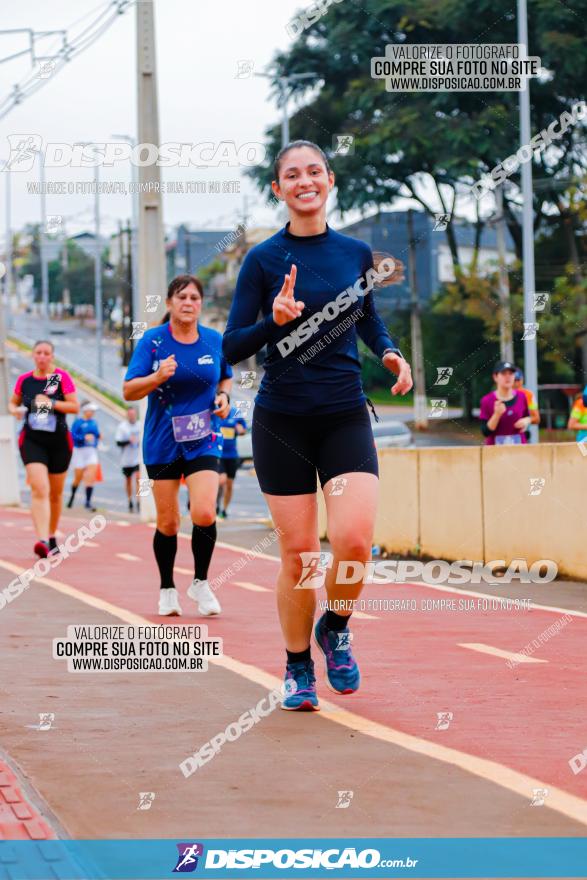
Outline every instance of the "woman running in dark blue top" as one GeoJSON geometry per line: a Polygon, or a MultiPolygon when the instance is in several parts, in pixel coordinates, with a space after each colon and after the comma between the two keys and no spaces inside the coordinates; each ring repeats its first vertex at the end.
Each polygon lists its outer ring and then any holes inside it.
{"type": "Polygon", "coordinates": [[[315,144],[296,140],[277,155],[273,193],[288,206],[289,220],[284,229],[249,252],[241,270],[223,341],[223,351],[229,363],[238,363],[267,345],[264,376],[256,400],[252,430],[255,469],[280,537],[281,567],[277,582],[278,611],[287,653],[285,709],[319,709],[310,644],[316,603],[315,588],[325,582],[329,608],[317,623],[313,635],[324,656],[328,684],[337,693],[352,693],[358,689],[361,675],[351,650],[348,623],[354,601],[360,594],[363,584],[342,585],[335,582],[339,560],[366,562],[370,559],[378,490],[378,466],[370,419],[361,382],[356,333],[397,378],[392,394],[406,394],[412,386],[410,368],[389,335],[373,303],[372,285],[393,272],[393,259],[373,269],[373,256],[367,244],[333,231],[326,223],[326,200],[335,180],[324,154],[315,144]],[[321,566],[317,519],[317,476],[324,491],[332,556],[327,557],[325,579],[321,566]]]}

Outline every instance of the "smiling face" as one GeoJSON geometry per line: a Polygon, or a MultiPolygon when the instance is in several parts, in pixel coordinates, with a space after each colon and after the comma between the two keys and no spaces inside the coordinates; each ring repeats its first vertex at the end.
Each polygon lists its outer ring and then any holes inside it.
{"type": "Polygon", "coordinates": [[[275,195],[286,203],[290,213],[302,217],[316,214],[325,210],[326,201],[334,183],[334,174],[326,168],[323,158],[314,148],[305,146],[289,149],[280,160],[279,171],[279,181],[272,181],[272,188],[275,195]]]}
{"type": "Polygon", "coordinates": [[[171,297],[167,299],[167,306],[170,316],[170,320],[185,326],[196,323],[200,315],[202,306],[202,297],[198,289],[193,283],[189,283],[182,289],[174,293],[171,297]]]}
{"type": "Polygon", "coordinates": [[[53,348],[51,344],[47,342],[39,342],[33,350],[33,356],[36,373],[45,374],[50,373],[53,359],[53,348]]]}
{"type": "Polygon", "coordinates": [[[498,392],[503,396],[510,393],[510,397],[514,389],[515,374],[513,370],[504,370],[498,373],[493,374],[494,381],[496,382],[498,392]]]}

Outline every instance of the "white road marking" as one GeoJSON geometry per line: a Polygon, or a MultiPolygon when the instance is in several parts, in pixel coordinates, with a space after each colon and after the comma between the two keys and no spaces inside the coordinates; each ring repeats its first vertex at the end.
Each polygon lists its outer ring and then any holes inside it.
{"type": "Polygon", "coordinates": [[[236,580],[233,584],[247,590],[255,592],[272,592],[268,588],[249,582],[236,582],[236,580]]]}
{"type": "Polygon", "coordinates": [[[458,646],[482,653],[491,655],[515,662],[516,664],[525,663],[547,663],[548,661],[527,656],[523,654],[507,651],[480,643],[458,643],[458,646]]]}
{"type": "MultiPolygon", "coordinates": [[[[534,788],[549,788],[548,807],[565,816],[587,826],[587,801],[562,789],[494,761],[483,758],[412,735],[346,710],[327,700],[321,699],[321,712],[317,722],[326,720],[370,737],[461,769],[488,782],[496,784],[528,801],[528,793],[534,788]]],[[[149,619],[90,594],[86,594],[72,586],[57,580],[42,577],[36,579],[36,583],[46,585],[59,592],[132,625],[153,625],[149,619]]],[[[282,687],[282,680],[259,668],[226,655],[209,658],[209,663],[219,666],[268,690],[282,687]]],[[[0,567],[19,575],[21,571],[16,565],[0,559],[0,567]]]]}

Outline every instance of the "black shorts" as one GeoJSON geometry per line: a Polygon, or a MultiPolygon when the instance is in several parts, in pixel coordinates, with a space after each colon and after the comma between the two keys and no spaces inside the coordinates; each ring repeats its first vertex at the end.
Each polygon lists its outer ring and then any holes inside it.
{"type": "Polygon", "coordinates": [[[139,471],[139,464],[134,466],[126,466],[122,467],[122,472],[125,477],[131,477],[135,473],[139,471]]]}
{"type": "Polygon", "coordinates": [[[378,476],[378,462],[369,413],[365,404],[344,411],[314,416],[284,414],[271,411],[257,404],[254,410],[252,429],[253,456],[255,469],[262,491],[272,495],[291,495],[315,493],[317,489],[317,475],[322,487],[335,476],[351,472],[367,472],[378,476]]]}
{"type": "Polygon", "coordinates": [[[226,474],[229,479],[234,479],[237,471],[241,464],[241,460],[237,457],[232,458],[224,458],[220,459],[220,474],[226,474]]]}
{"type": "Polygon", "coordinates": [[[19,449],[22,460],[25,465],[33,463],[41,463],[46,466],[50,474],[60,474],[67,471],[72,457],[73,445],[72,437],[69,431],[58,431],[54,433],[44,432],[30,432],[25,429],[19,434],[19,449]]]}
{"type": "Polygon", "coordinates": [[[203,470],[210,470],[218,472],[219,468],[219,458],[215,456],[200,456],[191,460],[186,460],[181,457],[172,462],[164,464],[155,464],[145,465],[147,472],[149,478],[155,480],[177,480],[203,470]]]}

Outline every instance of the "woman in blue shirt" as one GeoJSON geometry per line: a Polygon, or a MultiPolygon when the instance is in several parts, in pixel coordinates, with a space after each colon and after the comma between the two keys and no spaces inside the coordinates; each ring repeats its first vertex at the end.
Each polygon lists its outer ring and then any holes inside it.
{"type": "Polygon", "coordinates": [[[350,645],[349,618],[363,583],[342,586],[335,583],[339,560],[366,562],[370,559],[378,490],[378,466],[370,420],[361,381],[356,333],[397,378],[392,394],[405,394],[412,386],[411,371],[374,307],[372,285],[393,272],[389,265],[374,267],[370,246],[332,230],[326,223],[326,203],[335,178],[321,149],[308,141],[295,141],[276,156],[273,193],[286,204],[290,219],[283,230],[250,250],[241,269],[223,341],[223,351],[230,363],[241,362],[267,345],[264,376],[256,399],[252,429],[254,466],[280,537],[281,567],[277,582],[278,609],[287,655],[285,681],[296,685],[294,693],[286,687],[285,709],[318,709],[310,645],[315,607],[315,588],[325,581],[329,608],[314,627],[314,638],[325,659],[328,686],[339,693],[352,693],[360,686],[360,673],[350,645]],[[332,553],[326,573],[320,573],[320,546],[317,524],[317,477],[324,491],[332,553]]]}
{"type": "Polygon", "coordinates": [[[162,324],[146,331],[135,349],[126,374],[123,390],[124,400],[133,401],[149,396],[143,436],[143,458],[152,487],[157,513],[157,524],[153,545],[161,579],[159,609],[160,615],[178,615],[182,613],[173,576],[180,519],[178,497],[181,477],[185,478],[189,494],[192,523],[192,547],[195,568],[194,579],[187,592],[197,604],[200,615],[220,614],[220,605],[208,582],[208,570],[216,540],[216,506],[222,438],[217,428],[217,419],[226,417],[230,407],[231,368],[221,353],[221,334],[199,323],[204,292],[201,282],[192,275],[180,275],[170,283],[166,302],[168,314],[162,324]]]}
{"type": "Polygon", "coordinates": [[[93,489],[96,482],[99,459],[98,454],[98,446],[101,436],[99,428],[94,416],[98,406],[88,401],[83,401],[80,407],[82,415],[73,422],[71,430],[74,446],[71,464],[74,470],[74,476],[69,500],[67,504],[68,509],[73,506],[75,496],[80,483],[84,482],[86,495],[85,508],[92,511],[96,510],[92,502],[93,489]]]}

